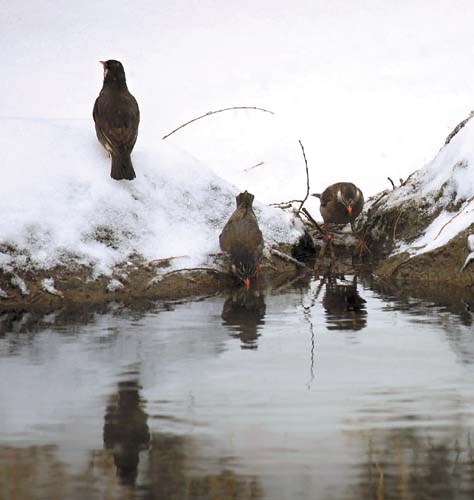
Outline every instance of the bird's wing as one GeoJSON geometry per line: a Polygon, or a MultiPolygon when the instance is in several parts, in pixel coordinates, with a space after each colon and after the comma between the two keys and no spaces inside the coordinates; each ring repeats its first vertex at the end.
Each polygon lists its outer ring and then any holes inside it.
{"type": "Polygon", "coordinates": [[[99,97],[94,104],[93,115],[97,131],[102,135],[112,151],[122,152],[123,151],[131,151],[136,141],[138,133],[138,126],[140,118],[138,105],[134,97],[129,93],[121,101],[117,107],[116,101],[113,106],[110,100],[99,97]]]}

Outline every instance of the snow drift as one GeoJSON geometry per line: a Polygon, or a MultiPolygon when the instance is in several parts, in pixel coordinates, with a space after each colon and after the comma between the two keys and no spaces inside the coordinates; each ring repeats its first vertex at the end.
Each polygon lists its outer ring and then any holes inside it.
{"type": "MultiPolygon", "coordinates": [[[[134,254],[150,259],[187,255],[184,268],[204,261],[208,253],[218,251],[218,235],[235,206],[235,197],[239,190],[193,158],[167,143],[156,141],[138,144],[132,156],[138,178],[133,181],[115,181],[110,178],[110,161],[95,137],[92,119],[88,120],[46,120],[4,119],[0,121],[3,150],[3,179],[0,185],[0,266],[5,270],[21,267],[47,269],[57,265],[79,263],[93,266],[96,273],[110,273],[114,265],[127,260],[134,254]]],[[[301,226],[290,214],[256,203],[255,209],[265,240],[293,243],[301,233],[301,226]]]]}

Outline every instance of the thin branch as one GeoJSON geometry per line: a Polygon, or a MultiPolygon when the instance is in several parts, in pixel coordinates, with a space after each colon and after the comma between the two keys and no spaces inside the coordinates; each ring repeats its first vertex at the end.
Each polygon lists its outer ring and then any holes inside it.
{"type": "Polygon", "coordinates": [[[464,211],[467,207],[474,199],[474,195],[467,200],[467,201],[463,208],[458,212],[443,225],[434,239],[435,240],[439,237],[441,233],[448,224],[450,223],[464,211]]]}
{"type": "Polygon", "coordinates": [[[374,208],[382,199],[383,198],[389,194],[391,192],[388,190],[386,190],[382,192],[382,193],[376,200],[372,205],[371,208],[374,208]]]}
{"type": "Polygon", "coordinates": [[[248,172],[249,171],[265,164],[265,162],[264,161],[260,161],[260,162],[250,167],[243,169],[244,172],[248,172]]]}
{"type": "Polygon", "coordinates": [[[276,114],[269,110],[262,108],[251,106],[234,106],[236,107],[231,107],[208,112],[204,114],[192,119],[176,128],[169,133],[162,137],[162,141],[179,130],[192,123],[198,120],[208,116],[226,111],[233,110],[256,110],[272,114],[276,114]]]}
{"type": "Polygon", "coordinates": [[[200,267],[195,267],[197,268],[187,268],[171,271],[160,276],[160,281],[169,276],[175,274],[185,272],[208,272],[221,275],[229,275],[229,273],[217,269],[200,267]]]}
{"type": "Polygon", "coordinates": [[[393,181],[390,177],[387,177],[387,178],[390,182],[392,186],[392,187],[394,191],[396,187],[393,181]]]}
{"type": "Polygon", "coordinates": [[[400,211],[395,222],[393,230],[393,240],[394,244],[396,240],[396,231],[398,223],[402,213],[402,211],[400,211]]]}
{"type": "Polygon", "coordinates": [[[303,208],[302,211],[308,219],[316,228],[322,235],[324,235],[326,234],[321,227],[313,218],[309,212],[306,208],[303,208]]]}
{"type": "Polygon", "coordinates": [[[296,199],[298,200],[290,200],[285,202],[273,203],[269,204],[269,206],[274,206],[279,207],[283,205],[290,205],[294,203],[302,203],[303,200],[302,200],[296,199]]]}
{"type": "Polygon", "coordinates": [[[309,175],[307,159],[305,153],[304,147],[300,139],[299,141],[300,147],[301,147],[305,163],[306,175],[307,185],[307,189],[305,197],[302,201],[298,210],[299,213],[301,211],[303,206],[309,195],[310,190],[309,175]]]}
{"type": "Polygon", "coordinates": [[[310,272],[312,272],[312,270],[307,266],[303,263],[292,257],[274,248],[269,246],[268,249],[271,254],[276,256],[286,261],[294,264],[299,267],[304,269],[310,272]]]}
{"type": "Polygon", "coordinates": [[[210,272],[216,274],[225,276],[229,276],[230,274],[226,272],[211,268],[204,268],[199,267],[195,268],[185,268],[172,271],[155,277],[148,282],[147,289],[154,284],[158,283],[162,281],[169,276],[180,273],[191,272],[210,272]]]}
{"type": "Polygon", "coordinates": [[[189,255],[181,255],[179,256],[172,256],[164,258],[155,259],[149,260],[145,262],[145,265],[158,265],[162,263],[176,259],[187,258],[189,258],[189,255]]]}

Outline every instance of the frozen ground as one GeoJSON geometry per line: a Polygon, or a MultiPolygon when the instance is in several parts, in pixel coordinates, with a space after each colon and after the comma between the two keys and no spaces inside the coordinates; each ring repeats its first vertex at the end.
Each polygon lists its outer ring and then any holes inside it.
{"type": "MultiPolygon", "coordinates": [[[[143,0],[139,6],[122,0],[72,3],[61,0],[1,2],[2,78],[0,82],[0,135],[2,181],[0,185],[0,241],[29,249],[37,265],[49,266],[74,254],[103,271],[135,250],[152,259],[186,253],[194,264],[206,253],[216,249],[218,232],[238,191],[249,189],[263,204],[302,197],[305,190],[304,165],[297,139],[304,143],[310,167],[312,191],[320,191],[330,183],[347,179],[359,185],[367,197],[389,186],[386,177],[405,178],[432,159],[446,135],[471,110],[474,78],[472,17],[474,6],[469,0],[401,2],[394,4],[372,0],[302,0],[291,5],[281,1],[240,2],[238,7],[213,1],[143,0]],[[130,89],[140,103],[142,122],[133,158],[138,178],[131,184],[115,183],[108,178],[109,164],[94,135],[91,108],[103,82],[99,59],[116,58],[124,62],[130,89]],[[249,110],[223,113],[192,124],[163,142],[160,138],[176,126],[209,110],[241,105],[262,107],[275,111],[275,116],[249,110]],[[96,241],[102,240],[113,237],[112,247],[96,241]]],[[[261,221],[268,238],[292,239],[293,231],[282,234],[285,215],[265,209],[261,221]]],[[[447,152],[436,159],[443,173],[453,165],[447,152]]],[[[307,208],[317,214],[317,201],[311,198],[307,208]]],[[[0,253],[0,264],[10,265],[10,256],[0,253]]]]}

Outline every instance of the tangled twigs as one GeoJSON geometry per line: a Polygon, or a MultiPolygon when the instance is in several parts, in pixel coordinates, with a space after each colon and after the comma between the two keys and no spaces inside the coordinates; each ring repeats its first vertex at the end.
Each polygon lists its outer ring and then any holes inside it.
{"type": "Polygon", "coordinates": [[[304,147],[300,139],[299,142],[301,148],[305,163],[306,175],[307,187],[306,194],[304,198],[301,202],[298,212],[302,210],[303,206],[307,199],[309,195],[310,190],[309,175],[307,159],[305,153],[304,147]]]}
{"type": "Polygon", "coordinates": [[[204,114],[192,119],[176,128],[169,133],[162,137],[162,141],[179,130],[192,123],[198,120],[211,115],[231,110],[256,110],[272,114],[275,112],[262,108],[253,106],[234,106],[236,107],[231,107],[208,112],[204,114]]]}

